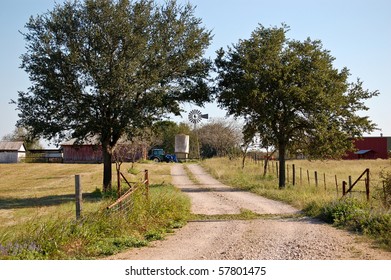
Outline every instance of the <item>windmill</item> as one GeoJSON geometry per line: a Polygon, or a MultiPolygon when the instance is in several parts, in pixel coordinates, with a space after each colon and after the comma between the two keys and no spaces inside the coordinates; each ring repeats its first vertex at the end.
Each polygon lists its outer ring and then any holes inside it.
{"type": "Polygon", "coordinates": [[[194,129],[196,129],[196,127],[197,123],[201,122],[203,118],[204,119],[208,119],[208,114],[202,114],[200,110],[195,109],[190,111],[188,116],[190,123],[191,121],[194,125],[194,129]]]}
{"type": "Polygon", "coordinates": [[[200,158],[200,149],[199,144],[198,133],[196,127],[197,127],[197,123],[199,123],[203,120],[201,119],[208,119],[208,114],[202,114],[200,110],[195,109],[190,111],[188,116],[190,123],[191,121],[194,125],[194,130],[196,134],[196,137],[198,158],[200,158]]]}

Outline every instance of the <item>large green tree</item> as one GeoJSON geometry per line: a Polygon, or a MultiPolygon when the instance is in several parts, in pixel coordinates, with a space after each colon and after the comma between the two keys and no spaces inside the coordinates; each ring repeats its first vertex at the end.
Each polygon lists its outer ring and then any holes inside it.
{"type": "Polygon", "coordinates": [[[282,189],[285,185],[285,158],[288,149],[292,147],[299,148],[308,155],[323,158],[338,157],[352,147],[349,137],[360,137],[363,133],[372,131],[377,127],[367,118],[359,115],[368,109],[363,101],[377,95],[377,91],[372,92],[363,89],[361,81],[349,83],[349,72],[347,68],[340,70],[333,67],[334,58],[329,51],[324,49],[320,41],[308,39],[303,42],[287,38],[288,26],[266,28],[260,25],[247,40],[241,40],[226,51],[221,48],[215,61],[218,73],[216,91],[220,106],[227,109],[229,114],[239,117],[243,117],[248,131],[258,132],[266,141],[278,149],[280,172],[279,185],[282,189]]]}
{"type": "Polygon", "coordinates": [[[209,99],[207,84],[211,62],[203,58],[204,50],[210,45],[211,33],[203,27],[200,19],[194,16],[194,8],[190,5],[179,5],[173,0],[160,5],[151,0],[130,1],[126,0],[87,0],[83,1],[68,1],[61,5],[56,5],[52,11],[30,18],[24,34],[27,51],[22,57],[22,67],[28,74],[33,85],[25,92],[20,92],[16,102],[20,119],[17,125],[26,127],[34,134],[60,142],[65,136],[81,138],[98,134],[102,146],[104,161],[104,173],[103,184],[104,190],[111,188],[112,154],[118,140],[125,135],[150,125],[166,113],[179,114],[181,102],[191,102],[200,105],[209,99]]]}

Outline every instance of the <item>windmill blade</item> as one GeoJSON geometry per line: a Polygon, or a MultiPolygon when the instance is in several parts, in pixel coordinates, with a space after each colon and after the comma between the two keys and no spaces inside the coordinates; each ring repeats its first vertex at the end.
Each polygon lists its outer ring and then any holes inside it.
{"type": "Polygon", "coordinates": [[[201,111],[197,110],[192,110],[191,112],[190,110],[189,117],[188,115],[190,121],[194,123],[196,123],[200,122],[202,118],[202,114],[201,111]]]}

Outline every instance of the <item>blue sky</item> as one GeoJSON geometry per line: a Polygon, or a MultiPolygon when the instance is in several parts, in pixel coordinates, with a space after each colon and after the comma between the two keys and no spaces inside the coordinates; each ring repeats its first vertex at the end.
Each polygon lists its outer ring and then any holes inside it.
{"type": "MultiPolygon", "coordinates": [[[[351,81],[355,81],[359,77],[364,83],[364,87],[370,90],[379,90],[381,94],[367,103],[370,109],[365,115],[369,115],[372,120],[379,125],[384,135],[391,136],[391,119],[390,115],[391,93],[391,12],[391,1],[387,0],[354,1],[332,0],[299,0],[295,1],[279,0],[190,0],[189,2],[196,6],[196,16],[202,18],[204,26],[211,30],[214,36],[213,42],[205,55],[214,59],[216,50],[238,42],[239,39],[247,39],[259,23],[267,27],[279,25],[283,22],[290,26],[291,30],[287,35],[293,39],[303,40],[308,37],[321,40],[325,49],[329,49],[335,58],[335,67],[339,69],[346,66],[351,71],[351,81]]],[[[0,46],[0,138],[6,134],[12,132],[18,117],[14,105],[10,105],[9,100],[17,98],[17,92],[26,90],[30,85],[27,74],[20,68],[20,55],[25,52],[25,43],[19,31],[23,32],[24,26],[30,16],[40,14],[52,9],[55,2],[62,4],[62,0],[14,0],[0,2],[0,37],[2,42],[0,46]]],[[[208,113],[212,117],[223,117],[226,113],[218,109],[213,103],[200,110],[204,113],[208,113]]],[[[187,111],[199,108],[186,106],[187,111]]],[[[373,135],[379,135],[381,131],[376,131],[373,135]]],[[[185,122],[188,114],[183,114],[185,122]]],[[[187,1],[177,0],[184,3],[187,1]]]]}

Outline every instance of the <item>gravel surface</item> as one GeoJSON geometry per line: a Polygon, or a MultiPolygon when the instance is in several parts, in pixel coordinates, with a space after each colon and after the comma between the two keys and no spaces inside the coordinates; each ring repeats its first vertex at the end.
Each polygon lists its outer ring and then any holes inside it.
{"type": "Polygon", "coordinates": [[[391,253],[374,248],[360,236],[340,230],[311,218],[278,218],[282,214],[290,214],[299,213],[297,209],[277,201],[270,200],[244,191],[239,191],[222,184],[210,176],[198,165],[187,165],[198,183],[192,182],[188,177],[182,165],[176,164],[172,168],[173,183],[192,199],[192,213],[209,215],[220,214],[239,214],[241,209],[247,209],[260,214],[271,214],[268,218],[245,221],[234,220],[214,221],[192,221],[163,240],[154,242],[148,247],[134,249],[109,257],[109,259],[178,260],[200,260],[204,259],[227,260],[258,259],[281,260],[297,260],[376,259],[391,260],[391,253]]]}

